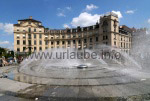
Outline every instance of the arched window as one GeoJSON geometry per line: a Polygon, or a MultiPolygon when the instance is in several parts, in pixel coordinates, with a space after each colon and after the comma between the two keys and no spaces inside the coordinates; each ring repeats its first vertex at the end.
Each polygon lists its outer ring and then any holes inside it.
{"type": "Polygon", "coordinates": [[[108,22],[106,20],[103,22],[103,26],[108,26],[108,22]]]}
{"type": "Polygon", "coordinates": [[[28,28],[29,34],[31,32],[31,28],[28,28]]]}

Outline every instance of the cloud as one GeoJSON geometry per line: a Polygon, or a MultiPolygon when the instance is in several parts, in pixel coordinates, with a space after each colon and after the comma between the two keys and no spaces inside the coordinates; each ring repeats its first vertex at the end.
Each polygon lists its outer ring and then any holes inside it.
{"type": "Polygon", "coordinates": [[[89,4],[91,5],[86,5],[86,7],[85,11],[90,11],[98,8],[99,7],[93,4],[89,4]]]}
{"type": "Polygon", "coordinates": [[[82,26],[82,27],[87,26],[93,25],[96,24],[97,20],[98,21],[100,17],[100,15],[96,14],[93,15],[89,13],[85,12],[81,13],[78,17],[73,18],[71,24],[73,27],[82,26]]]}
{"type": "Polygon", "coordinates": [[[69,7],[66,7],[67,10],[71,10],[73,8],[69,7]]]}
{"type": "Polygon", "coordinates": [[[120,11],[115,11],[113,10],[112,12],[118,15],[118,18],[123,18],[123,17],[120,11]]]}
{"type": "Polygon", "coordinates": [[[14,50],[14,43],[12,41],[12,43],[8,41],[0,41],[0,47],[6,48],[12,50],[14,50]]]}
{"type": "Polygon", "coordinates": [[[61,12],[57,14],[57,16],[64,17],[66,17],[66,15],[62,12],[61,12]]]}
{"type": "Polygon", "coordinates": [[[3,29],[3,25],[4,27],[3,23],[0,23],[0,30],[3,29]]]}
{"type": "Polygon", "coordinates": [[[11,43],[8,41],[0,41],[0,45],[5,45],[11,43]]]}
{"type": "Polygon", "coordinates": [[[69,28],[71,27],[67,24],[64,24],[63,27],[65,28],[69,28]]]}
{"type": "Polygon", "coordinates": [[[150,25],[150,19],[149,17],[148,22],[150,25]]]}
{"type": "Polygon", "coordinates": [[[11,44],[11,45],[7,47],[8,49],[13,50],[14,50],[14,43],[11,44]]]}
{"type": "Polygon", "coordinates": [[[136,12],[133,10],[129,10],[124,13],[128,14],[134,14],[136,12]]]}
{"type": "Polygon", "coordinates": [[[57,16],[62,17],[66,17],[66,14],[64,14],[68,11],[71,11],[72,8],[68,6],[69,7],[62,8],[64,9],[58,8],[57,9],[58,11],[57,16]]]}
{"type": "Polygon", "coordinates": [[[2,31],[7,33],[8,34],[13,34],[13,24],[9,23],[0,23],[0,30],[2,30],[2,31]]]}
{"type": "MultiPolygon", "coordinates": [[[[87,12],[83,12],[79,14],[79,16],[72,18],[72,20],[70,24],[64,24],[63,26],[64,28],[68,27],[71,28],[69,27],[74,27],[81,26],[82,27],[94,25],[98,22],[99,22],[100,18],[100,16],[105,15],[103,14],[92,14],[87,12]]],[[[118,15],[118,18],[123,18],[123,17],[120,11],[115,11],[113,10],[112,12],[118,15]]]]}

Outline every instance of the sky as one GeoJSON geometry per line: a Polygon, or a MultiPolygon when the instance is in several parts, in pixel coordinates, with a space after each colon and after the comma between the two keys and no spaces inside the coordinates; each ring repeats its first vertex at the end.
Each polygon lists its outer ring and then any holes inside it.
{"type": "Polygon", "coordinates": [[[9,48],[9,49],[13,49],[14,40],[13,33],[13,24],[17,24],[17,20],[28,18],[32,15],[33,19],[41,21],[44,26],[48,28],[55,29],[62,29],[67,27],[71,28],[79,26],[87,26],[95,24],[103,14],[105,14],[109,12],[113,12],[117,14],[119,17],[120,25],[126,25],[132,28],[132,27],[139,28],[145,27],[149,28],[150,26],[150,0],[0,0],[0,47],[9,48]]]}

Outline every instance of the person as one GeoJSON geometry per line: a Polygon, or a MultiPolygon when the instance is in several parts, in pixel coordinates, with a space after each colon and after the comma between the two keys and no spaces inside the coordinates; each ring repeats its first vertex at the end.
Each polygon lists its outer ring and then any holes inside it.
{"type": "Polygon", "coordinates": [[[14,63],[17,64],[17,60],[15,56],[14,59],[14,63]]]}

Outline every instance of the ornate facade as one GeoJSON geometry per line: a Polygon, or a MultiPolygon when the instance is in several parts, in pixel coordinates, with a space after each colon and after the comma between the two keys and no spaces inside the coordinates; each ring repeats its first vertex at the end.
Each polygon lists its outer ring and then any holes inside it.
{"type": "Polygon", "coordinates": [[[122,51],[129,52],[131,47],[131,44],[132,30],[126,26],[120,26],[119,24],[119,20],[117,15],[113,13],[110,13],[100,17],[100,23],[96,23],[96,24],[92,26],[82,27],[78,26],[77,28],[68,28],[60,30],[52,29],[45,28],[40,21],[35,20],[31,17],[27,19],[19,20],[18,19],[18,24],[14,24],[14,50],[18,52],[27,52],[32,51],[30,52],[39,51],[43,51],[49,48],[73,48],[82,49],[87,48],[92,49],[94,46],[103,44],[118,48],[122,50],[122,51]]]}

